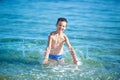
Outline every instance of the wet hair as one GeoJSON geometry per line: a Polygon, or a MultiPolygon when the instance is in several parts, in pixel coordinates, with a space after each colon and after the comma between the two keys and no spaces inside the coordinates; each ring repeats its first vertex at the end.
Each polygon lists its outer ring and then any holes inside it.
{"type": "Polygon", "coordinates": [[[65,21],[67,24],[67,19],[62,17],[58,18],[56,25],[57,24],[60,22],[58,21],[65,21]]]}

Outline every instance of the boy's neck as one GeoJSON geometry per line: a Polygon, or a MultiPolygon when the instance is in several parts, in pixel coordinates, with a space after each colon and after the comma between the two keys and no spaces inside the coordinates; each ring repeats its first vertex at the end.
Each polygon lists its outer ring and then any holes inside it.
{"type": "Polygon", "coordinates": [[[58,35],[62,35],[64,33],[61,31],[62,32],[56,31],[58,35]]]}

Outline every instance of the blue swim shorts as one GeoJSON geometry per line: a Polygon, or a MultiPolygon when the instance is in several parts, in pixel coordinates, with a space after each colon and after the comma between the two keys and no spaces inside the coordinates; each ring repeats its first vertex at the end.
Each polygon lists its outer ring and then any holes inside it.
{"type": "Polygon", "coordinates": [[[49,54],[49,58],[54,60],[58,61],[64,57],[63,55],[59,55],[49,54]]]}

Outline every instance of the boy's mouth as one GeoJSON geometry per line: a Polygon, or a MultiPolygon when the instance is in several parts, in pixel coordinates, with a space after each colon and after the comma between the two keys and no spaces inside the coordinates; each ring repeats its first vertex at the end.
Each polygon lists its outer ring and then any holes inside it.
{"type": "Polygon", "coordinates": [[[59,28],[60,31],[63,31],[65,29],[59,28]]]}

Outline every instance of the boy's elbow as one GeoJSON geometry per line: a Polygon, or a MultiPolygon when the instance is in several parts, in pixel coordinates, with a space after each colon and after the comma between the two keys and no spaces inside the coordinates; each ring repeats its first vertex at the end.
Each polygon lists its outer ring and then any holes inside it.
{"type": "Polygon", "coordinates": [[[70,51],[73,51],[74,49],[71,45],[69,48],[70,51]]]}
{"type": "Polygon", "coordinates": [[[47,47],[46,50],[46,51],[50,51],[51,47],[47,47]]]}
{"type": "Polygon", "coordinates": [[[47,47],[47,51],[48,50],[52,47],[47,47]]]}

